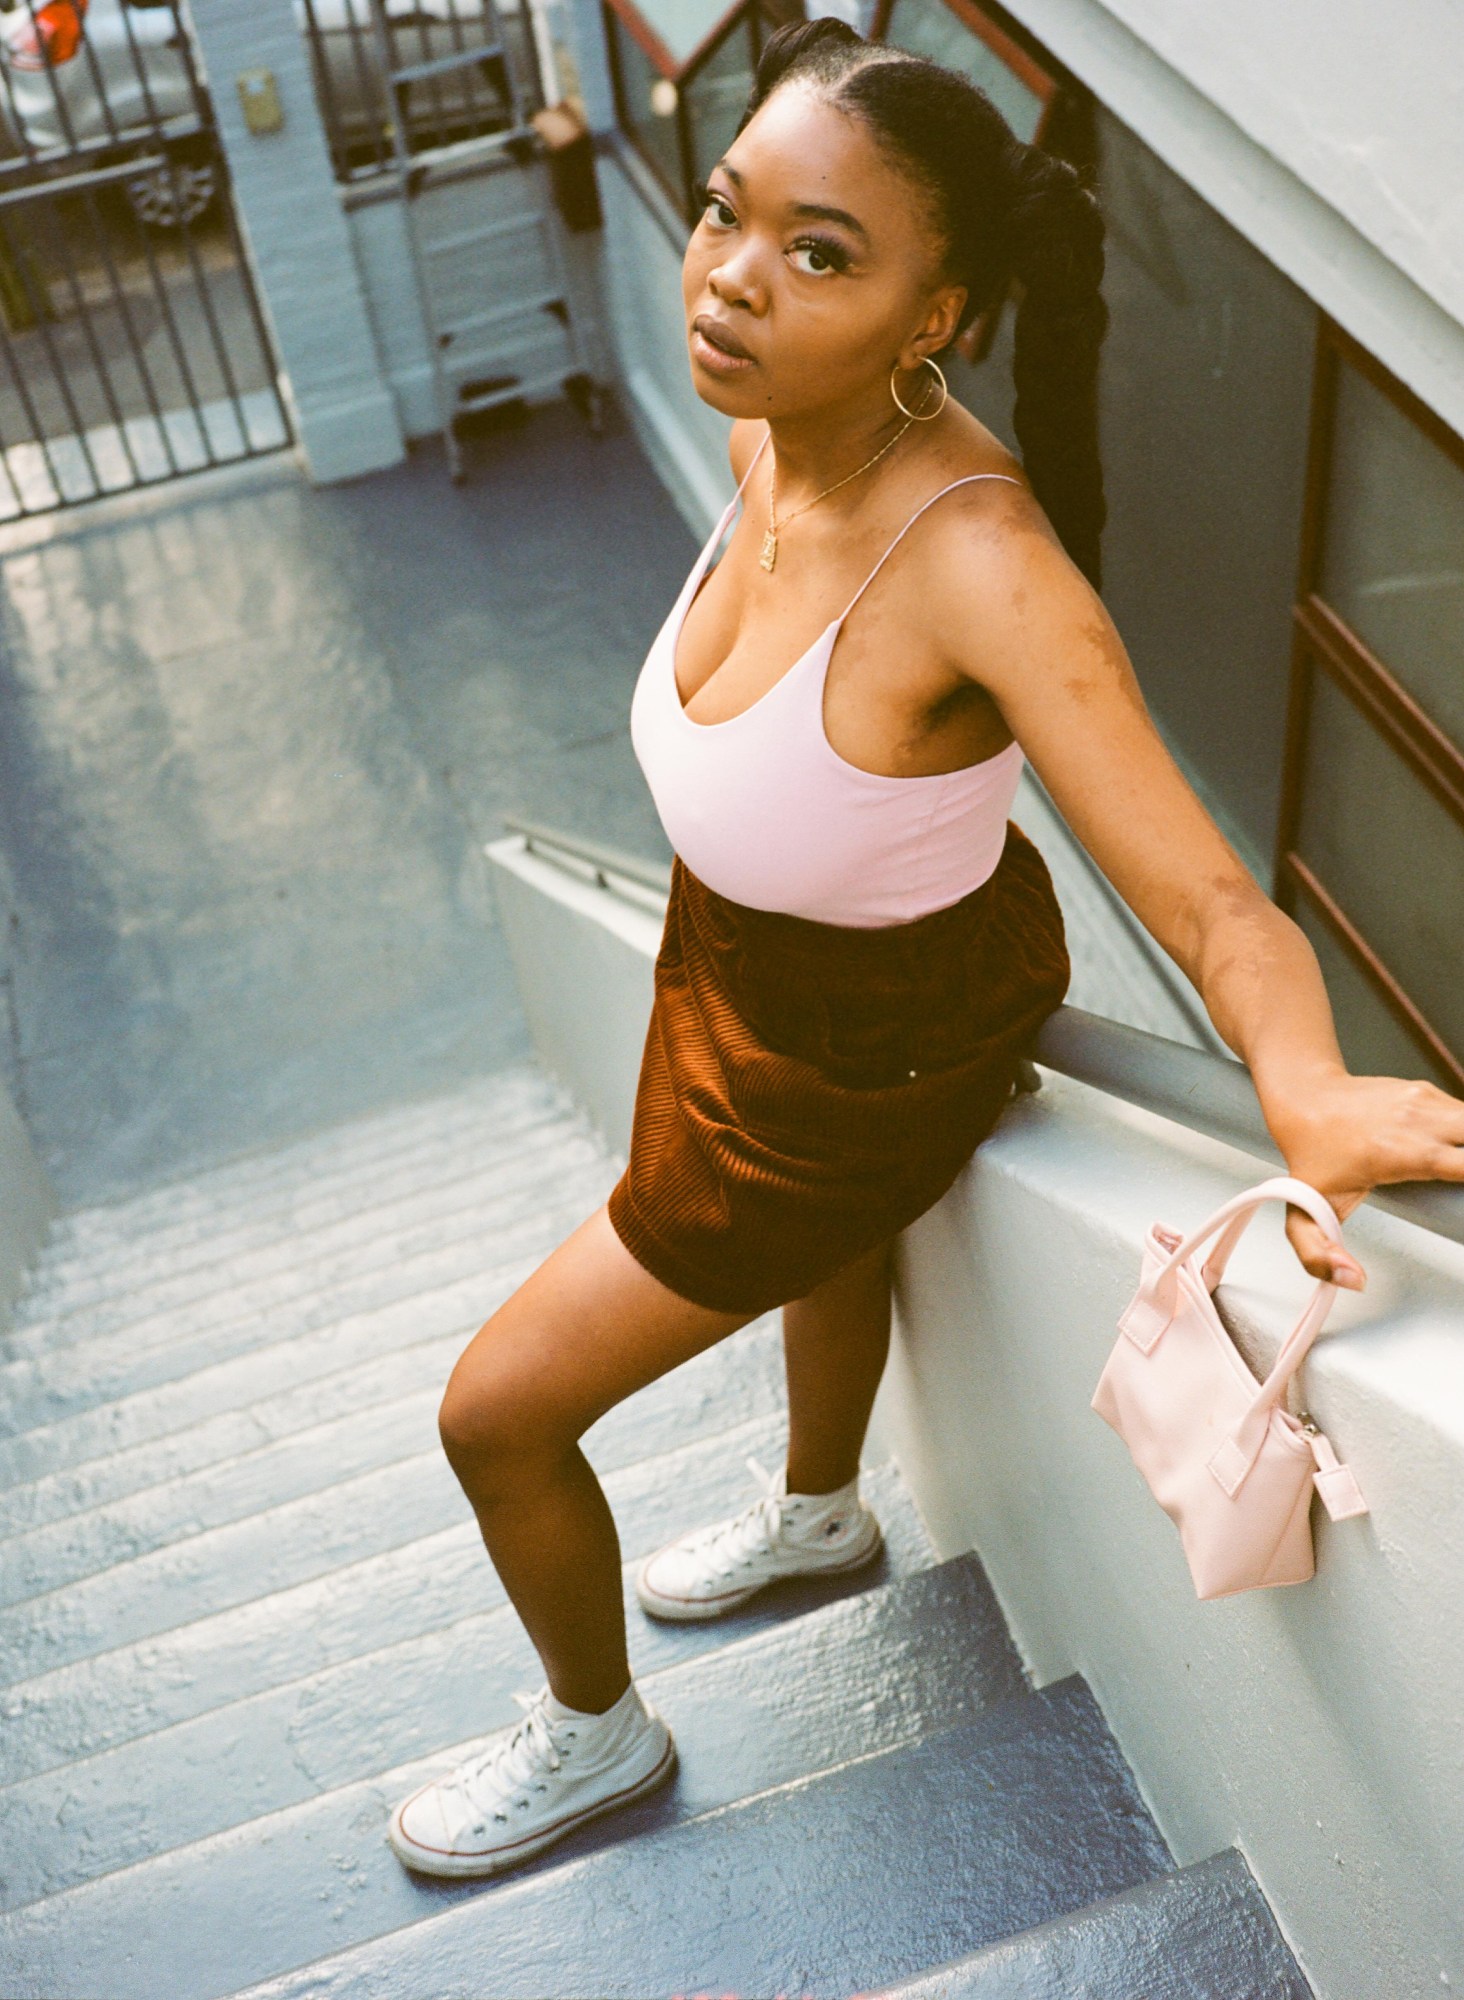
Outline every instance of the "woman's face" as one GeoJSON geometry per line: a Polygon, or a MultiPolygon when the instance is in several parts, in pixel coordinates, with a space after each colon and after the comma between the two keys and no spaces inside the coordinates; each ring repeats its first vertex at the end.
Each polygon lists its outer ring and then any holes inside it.
{"type": "Polygon", "coordinates": [[[709,176],[707,205],[687,247],[682,271],[693,384],[702,399],[727,416],[795,418],[887,393],[888,377],[897,359],[907,368],[944,345],[954,331],[966,294],[942,276],[940,245],[924,192],[881,152],[862,120],[835,107],[806,85],[793,82],[773,92],[709,176]]]}

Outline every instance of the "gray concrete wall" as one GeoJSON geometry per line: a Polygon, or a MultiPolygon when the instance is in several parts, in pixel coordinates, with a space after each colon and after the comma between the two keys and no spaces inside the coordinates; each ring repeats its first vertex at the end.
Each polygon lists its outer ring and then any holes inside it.
{"type": "MultiPolygon", "coordinates": [[[[1089,1400],[1138,1277],[1143,1234],[1155,1220],[1186,1228],[1272,1169],[1171,1123],[1049,1074],[1041,1093],[1015,1103],[949,1194],[901,1240],[895,1338],[871,1424],[870,1455],[896,1457],[943,1555],[978,1549],[1032,1673],[1042,1685],[1077,1669],[1088,1677],[1179,1862],[1240,1846],[1322,2000],[1423,2000],[1464,1984],[1464,1800],[1456,1759],[1464,1664],[1457,1642],[1457,1551],[1464,1539],[1464,1249],[1366,1209],[1346,1229],[1371,1278],[1364,1296],[1341,1297],[1301,1379],[1306,1403],[1358,1477],[1371,1514],[1335,1524],[1314,1507],[1319,1573],[1306,1584],[1198,1603],[1173,1528],[1089,1400]]],[[[546,1059],[614,1136],[624,1128],[644,1036],[655,920],[626,922],[624,900],[507,843],[497,853],[501,905],[530,1026],[546,1059]]],[[[1223,1291],[1228,1314],[1254,1365],[1271,1358],[1310,1289],[1271,1213],[1246,1232],[1223,1291]]]]}
{"type": "Polygon", "coordinates": [[[659,911],[596,887],[593,880],[527,851],[521,837],[512,836],[488,846],[496,902],[537,1055],[593,1120],[608,1144],[622,1156],[628,1151],[638,1067],[653,999],[653,965],[663,923],[659,911]]]}
{"type": "Polygon", "coordinates": [[[1220,13],[1200,0],[1006,0],[1013,13],[1123,121],[1278,267],[1456,428],[1464,432],[1464,234],[1457,226],[1457,191],[1464,168],[1464,123],[1459,117],[1457,78],[1464,73],[1464,13],[1450,0],[1430,0],[1384,13],[1360,0],[1244,0],[1220,13]]]}
{"type": "Polygon", "coordinates": [[[691,384],[681,297],[681,249],[687,231],[643,166],[623,143],[615,143],[600,155],[600,182],[606,217],[605,243],[606,303],[621,383],[640,441],[699,541],[706,536],[734,490],[727,457],[729,422],[700,400],[691,384]]]}
{"type": "Polygon", "coordinates": [[[314,96],[308,53],[291,0],[200,0],[191,17],[195,41],[210,88],[221,141],[227,157],[241,231],[281,369],[281,385],[311,478],[326,483],[378,469],[400,460],[405,447],[393,399],[382,370],[314,96]],[[261,66],[276,76],[284,112],[283,129],[258,137],[247,132],[236,86],[238,73],[261,66]]]}
{"type": "Polygon", "coordinates": [[[0,1048],[4,1048],[0,1071],[0,1333],[11,1324],[11,1310],[57,1206],[54,1193],[5,1080],[14,1076],[16,1035],[13,996],[15,957],[19,947],[18,907],[5,857],[0,853],[0,1048]]]}

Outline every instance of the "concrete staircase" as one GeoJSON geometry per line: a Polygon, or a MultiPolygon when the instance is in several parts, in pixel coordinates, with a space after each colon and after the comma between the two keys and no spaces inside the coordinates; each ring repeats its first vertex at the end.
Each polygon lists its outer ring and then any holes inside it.
{"type": "Polygon", "coordinates": [[[55,1231],[0,1364],[0,1990],[11,2000],[168,2000],[239,1993],[442,2000],[448,1995],[899,1994],[905,2000],[1052,1995],[1068,2000],[1300,2000],[1308,1991],[1238,1853],[1177,1870],[1080,1678],[1030,1688],[975,1554],[939,1562],[893,1464],[869,1467],[863,1484],[887,1531],[880,1564],[850,1579],[775,1586],[736,1616],[706,1625],[661,1626],[641,1614],[630,1587],[634,1564],[670,1534],[748,1503],[747,1454],[776,1466],[786,1438],[777,1319],[753,1324],[611,1411],[584,1439],[620,1527],[634,1671],[677,1735],[679,1775],[652,1799],[597,1822],[516,1872],[481,1884],[427,1885],[401,1870],[383,1837],[394,1799],[518,1713],[510,1694],[543,1678],[437,1445],[434,1411],[450,1365],[475,1327],[609,1189],[617,1166],[559,1091],[527,1068],[66,1220],[55,1231]]]}

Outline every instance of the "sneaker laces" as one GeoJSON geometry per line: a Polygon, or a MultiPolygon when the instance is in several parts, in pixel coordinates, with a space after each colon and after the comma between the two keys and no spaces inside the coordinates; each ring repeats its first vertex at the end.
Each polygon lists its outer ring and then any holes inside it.
{"type": "Polygon", "coordinates": [[[744,1460],[762,1489],[760,1497],[732,1518],[690,1535],[683,1545],[698,1557],[705,1558],[718,1575],[730,1576],[738,1566],[747,1562],[756,1551],[776,1538],[782,1519],[782,1474],[769,1472],[754,1455],[744,1460]]]}
{"type": "Polygon", "coordinates": [[[544,1771],[557,1771],[565,1754],[555,1734],[556,1727],[571,1737],[575,1730],[549,1716],[545,1705],[549,1690],[546,1683],[537,1693],[513,1690],[513,1698],[526,1712],[520,1722],[498,1736],[484,1751],[466,1761],[438,1785],[445,1807],[454,1802],[461,1813],[453,1834],[469,1823],[480,1826],[490,1815],[497,1820],[507,1820],[505,1809],[526,1789],[545,1790],[544,1771]]]}

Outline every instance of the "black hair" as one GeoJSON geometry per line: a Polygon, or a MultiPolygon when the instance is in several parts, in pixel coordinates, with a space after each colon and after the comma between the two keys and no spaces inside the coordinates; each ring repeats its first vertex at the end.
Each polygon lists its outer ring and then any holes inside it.
{"type": "Polygon", "coordinates": [[[1102,296],[1104,223],[1086,174],[1065,159],[1018,139],[987,94],[957,71],[886,45],[868,42],[842,21],[827,17],[778,28],[764,47],[739,132],[780,84],[804,80],[843,110],[862,119],[879,145],[931,198],[951,277],[968,288],[959,330],[1003,298],[1015,278],[1020,289],[1015,328],[1015,429],[1031,486],[1069,555],[1096,587],[1101,583],[1100,546],[1105,508],[1098,438],[1098,355],[1109,317],[1102,296]]]}

